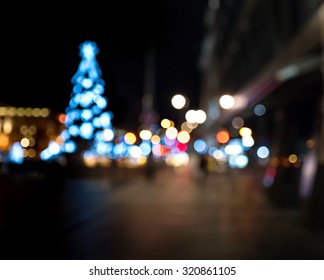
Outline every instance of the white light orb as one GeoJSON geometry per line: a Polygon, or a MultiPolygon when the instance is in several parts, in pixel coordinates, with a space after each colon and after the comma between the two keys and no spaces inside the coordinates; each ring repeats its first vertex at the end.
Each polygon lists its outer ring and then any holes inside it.
{"type": "Polygon", "coordinates": [[[224,109],[229,109],[233,108],[235,104],[235,100],[233,96],[229,95],[224,95],[220,97],[219,102],[220,106],[224,109]]]}
{"type": "Polygon", "coordinates": [[[196,122],[199,124],[201,124],[205,122],[207,118],[207,117],[206,113],[202,110],[197,110],[196,113],[196,122]]]}
{"type": "Polygon", "coordinates": [[[184,96],[180,94],[177,94],[172,97],[171,102],[174,108],[178,109],[182,109],[185,105],[186,104],[186,100],[184,96]]]}
{"type": "Polygon", "coordinates": [[[191,110],[187,111],[187,112],[185,116],[186,121],[190,123],[196,123],[196,111],[194,110],[191,110]]]}

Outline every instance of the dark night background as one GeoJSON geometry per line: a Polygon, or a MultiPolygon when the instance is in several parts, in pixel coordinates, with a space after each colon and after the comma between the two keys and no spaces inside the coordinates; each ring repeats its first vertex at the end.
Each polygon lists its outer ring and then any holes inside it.
{"type": "Polygon", "coordinates": [[[201,41],[204,34],[204,12],[208,1],[169,0],[165,1],[137,1],[123,0],[85,6],[33,8],[29,5],[14,10],[8,9],[10,21],[2,21],[2,37],[4,44],[4,60],[3,69],[5,73],[3,77],[7,88],[1,95],[1,102],[12,106],[37,107],[50,107],[54,113],[63,112],[68,104],[72,87],[70,80],[75,73],[81,59],[79,55],[79,44],[87,40],[95,41],[99,49],[97,60],[102,71],[102,78],[106,81],[105,95],[108,99],[108,109],[115,113],[113,122],[115,126],[128,125],[133,128],[137,125],[139,115],[141,111],[141,100],[144,88],[145,51],[153,46],[155,50],[155,108],[161,118],[173,118],[177,115],[169,100],[178,90],[190,98],[190,107],[197,109],[199,100],[200,82],[198,66],[198,59],[201,47],[201,41]]]}

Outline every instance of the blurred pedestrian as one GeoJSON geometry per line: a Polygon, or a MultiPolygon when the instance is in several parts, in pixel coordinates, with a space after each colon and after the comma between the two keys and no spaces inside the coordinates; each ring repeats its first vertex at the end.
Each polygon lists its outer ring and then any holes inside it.
{"type": "Polygon", "coordinates": [[[147,162],[145,168],[145,175],[147,179],[151,181],[151,179],[152,181],[155,173],[155,167],[153,159],[150,155],[147,160],[147,162]]]}
{"type": "Polygon", "coordinates": [[[199,164],[200,174],[199,174],[201,179],[202,179],[203,184],[204,182],[205,184],[208,176],[209,171],[208,164],[208,155],[204,154],[205,155],[201,155],[199,164]]]}

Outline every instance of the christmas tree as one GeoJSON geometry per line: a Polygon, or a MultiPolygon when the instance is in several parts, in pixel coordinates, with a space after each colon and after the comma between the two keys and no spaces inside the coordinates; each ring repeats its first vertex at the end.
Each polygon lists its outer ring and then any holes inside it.
{"type": "Polygon", "coordinates": [[[103,95],[105,88],[105,83],[101,76],[102,74],[96,59],[99,50],[95,42],[87,41],[79,45],[81,59],[82,58],[77,71],[71,80],[73,87],[69,104],[65,111],[66,115],[65,124],[65,129],[61,135],[64,141],[62,148],[64,154],[65,153],[82,155],[84,159],[89,158],[96,159],[110,156],[112,152],[114,135],[114,130],[111,121],[113,116],[111,112],[107,111],[108,99],[103,95]]]}

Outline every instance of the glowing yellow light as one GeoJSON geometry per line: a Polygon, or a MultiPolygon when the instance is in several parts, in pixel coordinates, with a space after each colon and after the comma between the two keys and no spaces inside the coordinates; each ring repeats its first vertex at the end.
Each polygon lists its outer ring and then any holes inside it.
{"type": "Polygon", "coordinates": [[[24,115],[24,108],[20,107],[16,110],[18,111],[16,112],[19,117],[20,115],[20,117],[24,115]]]}
{"type": "Polygon", "coordinates": [[[125,134],[124,139],[126,143],[131,145],[135,143],[137,139],[135,134],[131,132],[129,132],[125,134]]]}
{"type": "Polygon", "coordinates": [[[189,142],[190,138],[190,134],[186,131],[180,131],[178,134],[177,138],[179,142],[184,144],[189,142]]]}
{"type": "Polygon", "coordinates": [[[166,119],[163,119],[161,122],[161,127],[165,128],[165,129],[169,128],[171,124],[170,120],[166,119]]]}
{"type": "Polygon", "coordinates": [[[33,109],[31,108],[26,108],[25,110],[25,114],[27,117],[31,117],[33,113],[33,109]]]}
{"type": "Polygon", "coordinates": [[[243,137],[248,137],[252,135],[252,131],[251,129],[246,127],[242,127],[241,129],[240,127],[239,134],[243,137]]]}
{"type": "Polygon", "coordinates": [[[8,115],[13,116],[17,115],[16,114],[16,108],[15,107],[12,107],[8,108],[8,112],[7,110],[8,115]]]}
{"type": "Polygon", "coordinates": [[[7,111],[6,107],[0,107],[0,116],[5,116],[6,115],[6,111],[7,111]]]}
{"type": "Polygon", "coordinates": [[[40,109],[38,108],[34,108],[32,111],[32,115],[35,117],[39,117],[40,115],[40,109]]]}
{"type": "Polygon", "coordinates": [[[11,118],[7,118],[4,120],[3,129],[4,133],[9,134],[11,133],[12,129],[12,122],[11,118]]]}
{"type": "Polygon", "coordinates": [[[42,110],[41,108],[40,114],[43,118],[44,116],[44,118],[49,116],[49,109],[45,108],[43,108],[42,110]]]}
{"type": "Polygon", "coordinates": [[[298,159],[298,157],[294,154],[290,154],[292,155],[289,155],[288,159],[290,163],[296,163],[298,159]]]}
{"type": "Polygon", "coordinates": [[[20,108],[12,107],[0,107],[0,116],[13,116],[11,117],[17,116],[21,117],[25,116],[30,117],[40,117],[38,116],[47,117],[49,114],[49,109],[45,108],[42,109],[38,108],[33,108],[27,107],[29,108],[18,107],[20,108]]]}

